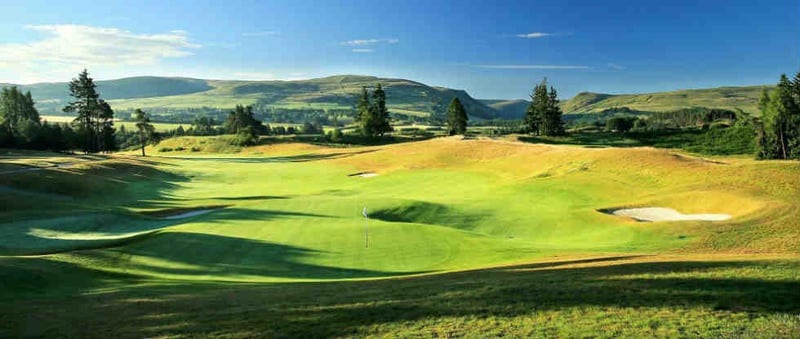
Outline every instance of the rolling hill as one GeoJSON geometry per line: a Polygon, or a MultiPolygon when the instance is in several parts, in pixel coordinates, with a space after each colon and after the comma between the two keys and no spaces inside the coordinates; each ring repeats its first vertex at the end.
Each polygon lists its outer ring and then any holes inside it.
{"type": "Polygon", "coordinates": [[[498,113],[498,117],[504,119],[520,119],[524,118],[525,112],[530,102],[526,100],[517,99],[507,100],[496,100],[486,99],[480,101],[499,112],[498,113]]]}
{"type": "MultiPolygon", "coordinates": [[[[459,97],[470,115],[476,118],[490,119],[497,115],[495,110],[474,99],[466,91],[432,86],[409,80],[381,78],[371,76],[339,75],[322,78],[294,81],[263,81],[209,80],[185,78],[137,77],[97,82],[99,93],[118,110],[130,110],[138,108],[156,112],[167,109],[174,110],[209,107],[223,109],[233,108],[237,104],[249,105],[258,103],[279,108],[350,109],[363,86],[372,87],[380,83],[385,89],[390,110],[397,113],[420,116],[427,116],[436,105],[442,111],[453,97],[459,97]]],[[[67,83],[41,83],[18,86],[24,91],[31,91],[41,112],[45,114],[59,113],[61,108],[69,100],[67,83]]]]}
{"type": "MultiPolygon", "coordinates": [[[[322,78],[293,81],[206,80],[200,79],[144,76],[97,82],[99,93],[117,110],[128,111],[139,108],[158,114],[206,108],[219,109],[229,109],[238,104],[247,105],[257,104],[268,107],[291,109],[350,109],[363,86],[370,87],[381,84],[385,87],[390,111],[413,116],[427,116],[435,110],[443,114],[449,102],[455,97],[460,98],[472,119],[521,119],[529,102],[525,100],[476,100],[463,90],[433,86],[410,80],[357,75],[337,75],[322,78]]],[[[562,110],[566,113],[586,114],[624,107],[643,112],[658,112],[690,107],[701,107],[732,109],[739,108],[747,112],[757,114],[757,101],[763,86],[726,87],[641,94],[608,94],[583,92],[568,100],[562,101],[562,110]]],[[[67,83],[41,83],[18,86],[24,91],[31,91],[42,114],[60,114],[62,108],[69,99],[67,83]]]]}
{"type": "Polygon", "coordinates": [[[627,107],[634,110],[652,112],[660,112],[692,107],[706,107],[711,108],[734,109],[738,108],[752,114],[758,114],[757,103],[762,89],[769,86],[749,86],[745,87],[724,87],[705,89],[682,90],[666,92],[639,94],[625,94],[619,95],[585,92],[580,93],[571,99],[562,102],[562,110],[567,113],[594,113],[613,108],[627,107]]]}

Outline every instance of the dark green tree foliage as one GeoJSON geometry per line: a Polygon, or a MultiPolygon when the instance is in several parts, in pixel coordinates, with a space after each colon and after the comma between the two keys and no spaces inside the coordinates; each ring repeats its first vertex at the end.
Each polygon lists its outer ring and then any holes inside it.
{"type": "Polygon", "coordinates": [[[97,93],[96,86],[92,78],[90,78],[87,70],[85,70],[69,83],[70,96],[73,97],[73,101],[63,108],[64,112],[77,114],[73,122],[78,129],[78,133],[83,139],[80,146],[86,153],[95,152],[107,152],[115,149],[113,121],[114,112],[106,102],[100,99],[100,95],[97,93]]]}
{"type": "Polygon", "coordinates": [[[147,113],[139,109],[136,109],[133,114],[132,117],[136,123],[137,128],[139,137],[139,142],[141,149],[142,156],[146,157],[145,150],[146,145],[151,143],[155,143],[157,139],[154,126],[150,123],[150,119],[147,113]]]}
{"type": "Polygon", "coordinates": [[[266,129],[262,122],[256,119],[255,119],[252,106],[245,106],[237,105],[234,110],[230,112],[224,126],[227,133],[234,134],[236,135],[233,141],[234,144],[241,146],[247,146],[256,144],[258,139],[258,135],[266,133],[266,129]]]}
{"type": "Polygon", "coordinates": [[[758,106],[762,112],[761,120],[758,126],[756,139],[757,151],[756,157],[760,159],[800,159],[800,73],[795,75],[793,82],[789,80],[786,75],[782,75],[776,88],[771,93],[763,92],[758,106]]]}
{"type": "Polygon", "coordinates": [[[562,119],[562,113],[559,106],[559,101],[557,97],[557,92],[552,86],[548,91],[547,84],[547,80],[545,79],[535,86],[531,96],[531,101],[526,112],[525,122],[530,132],[536,135],[555,136],[565,135],[564,123],[562,119]]]}
{"type": "Polygon", "coordinates": [[[372,131],[374,135],[383,136],[385,133],[393,131],[389,120],[389,113],[386,104],[386,94],[379,83],[372,94],[373,98],[371,110],[374,117],[373,122],[372,131]]]}
{"type": "Polygon", "coordinates": [[[624,133],[630,131],[634,126],[635,122],[640,120],[636,117],[624,116],[618,116],[607,119],[605,127],[606,131],[624,133]]]}
{"type": "Polygon", "coordinates": [[[370,101],[370,96],[366,88],[362,86],[362,92],[356,104],[356,117],[362,135],[369,137],[383,136],[386,133],[392,131],[389,119],[389,113],[386,104],[386,95],[380,83],[372,94],[372,98],[370,101]]]}
{"type": "Polygon", "coordinates": [[[447,112],[447,121],[448,133],[451,135],[462,134],[466,134],[468,117],[464,107],[458,98],[453,98],[448,107],[447,112]]]}
{"type": "Polygon", "coordinates": [[[370,135],[370,126],[372,125],[372,121],[373,117],[370,109],[371,105],[370,104],[369,95],[366,87],[362,87],[362,91],[356,104],[357,117],[356,116],[360,131],[361,131],[362,135],[370,135]]]}
{"type": "Polygon", "coordinates": [[[24,94],[15,87],[3,88],[0,94],[0,145],[17,146],[25,146],[35,142],[39,134],[41,125],[39,115],[29,91],[24,94]]]}
{"type": "Polygon", "coordinates": [[[716,121],[727,120],[733,123],[738,119],[738,114],[733,111],[721,109],[717,109],[702,107],[695,107],[691,108],[686,108],[668,112],[655,112],[650,115],[649,120],[655,123],[667,126],[680,128],[687,127],[694,127],[699,125],[708,124],[716,121]]]}

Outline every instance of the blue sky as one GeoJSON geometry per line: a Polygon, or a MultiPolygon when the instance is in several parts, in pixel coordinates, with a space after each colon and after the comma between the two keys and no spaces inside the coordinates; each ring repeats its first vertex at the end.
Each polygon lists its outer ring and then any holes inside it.
{"type": "Polygon", "coordinates": [[[68,80],[86,66],[97,80],[140,75],[182,76],[217,79],[298,79],[340,74],[362,74],[403,78],[465,90],[477,98],[526,98],[533,84],[546,76],[565,100],[581,91],[612,93],[637,93],[692,88],[776,83],[779,74],[800,71],[800,0],[658,1],[418,1],[414,0],[352,1],[74,1],[66,2],[25,0],[5,3],[0,14],[0,82],[25,83],[68,80]]]}

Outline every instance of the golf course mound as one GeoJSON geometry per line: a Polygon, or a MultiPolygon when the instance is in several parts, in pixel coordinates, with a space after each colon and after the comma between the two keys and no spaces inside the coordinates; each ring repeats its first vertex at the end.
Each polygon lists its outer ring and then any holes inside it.
{"type": "Polygon", "coordinates": [[[669,221],[722,221],[731,219],[731,216],[727,214],[684,214],[671,208],[659,207],[645,207],[641,208],[629,208],[608,210],[604,210],[601,212],[612,214],[618,216],[630,217],[638,221],[650,222],[669,221]]]}

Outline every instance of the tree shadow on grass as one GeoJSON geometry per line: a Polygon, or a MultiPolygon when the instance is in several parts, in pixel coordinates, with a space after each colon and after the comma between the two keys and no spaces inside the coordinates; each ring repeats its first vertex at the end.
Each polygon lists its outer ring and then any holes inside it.
{"type": "Polygon", "coordinates": [[[118,269],[150,272],[154,274],[165,274],[188,279],[194,276],[204,276],[211,280],[258,278],[327,279],[384,277],[420,273],[422,272],[402,272],[380,271],[324,266],[305,262],[308,258],[325,254],[316,250],[258,240],[199,233],[169,232],[154,235],[147,240],[122,247],[113,248],[103,251],[80,252],[76,255],[93,260],[98,260],[118,269]],[[158,259],[153,262],[147,259],[158,259]]]}
{"type": "Polygon", "coordinates": [[[59,253],[78,250],[93,249],[128,245],[148,238],[162,229],[190,222],[198,222],[217,223],[237,221],[269,221],[277,218],[298,217],[329,218],[331,216],[309,213],[269,210],[259,210],[233,207],[212,211],[206,214],[180,219],[166,219],[147,217],[133,213],[91,213],[45,219],[41,222],[26,220],[3,225],[0,235],[3,235],[4,241],[0,246],[0,255],[35,255],[59,253]]]}
{"type": "MultiPolygon", "coordinates": [[[[78,334],[87,329],[89,333],[120,334],[133,337],[150,336],[202,336],[217,333],[246,336],[255,333],[269,337],[320,337],[358,335],[386,326],[382,331],[408,329],[430,334],[439,319],[448,323],[455,318],[465,320],[464,327],[482,319],[506,319],[525,317],[541,326],[551,326],[550,320],[536,317],[542,312],[566,310],[565,318],[576,308],[594,315],[604,312],[609,317],[636,317],[639,311],[627,315],[623,309],[646,311],[655,307],[661,313],[676,310],[677,321],[688,331],[698,330],[693,323],[683,323],[683,311],[698,310],[723,312],[703,315],[712,321],[731,312],[745,312],[753,316],[782,314],[790,316],[800,313],[800,283],[794,278],[774,278],[800,269],[799,260],[727,261],[696,261],[640,262],[641,258],[609,258],[560,262],[544,263],[398,279],[337,282],[275,284],[193,284],[129,287],[98,295],[89,295],[63,300],[36,300],[16,304],[15,309],[0,308],[6,327],[18,335],[22,314],[44,312],[48,320],[40,331],[54,331],[63,335],[78,334]],[[81,312],[69,312],[70,306],[81,304],[81,312]],[[607,307],[620,310],[620,314],[605,310],[607,307]],[[585,267],[563,267],[574,264],[589,266],[585,267]]],[[[266,257],[273,251],[287,251],[287,260],[292,261],[296,255],[304,255],[302,250],[267,247],[261,250],[266,257]]],[[[570,326],[595,326],[593,331],[603,331],[602,325],[589,318],[572,320],[570,326]]],[[[185,239],[164,239],[169,241],[206,243],[220,240],[190,236],[185,239]]],[[[175,260],[196,261],[189,253],[175,260]]],[[[652,314],[626,321],[641,321],[649,319],[652,314]]],[[[494,330],[476,325],[484,331],[494,330]]]]}
{"type": "Polygon", "coordinates": [[[314,153],[289,156],[263,157],[188,157],[170,156],[169,159],[175,159],[193,161],[217,161],[237,163],[276,163],[299,162],[305,162],[322,160],[343,158],[373,152],[375,150],[362,150],[364,151],[350,152],[342,152],[322,154],[312,154],[314,153]]]}

